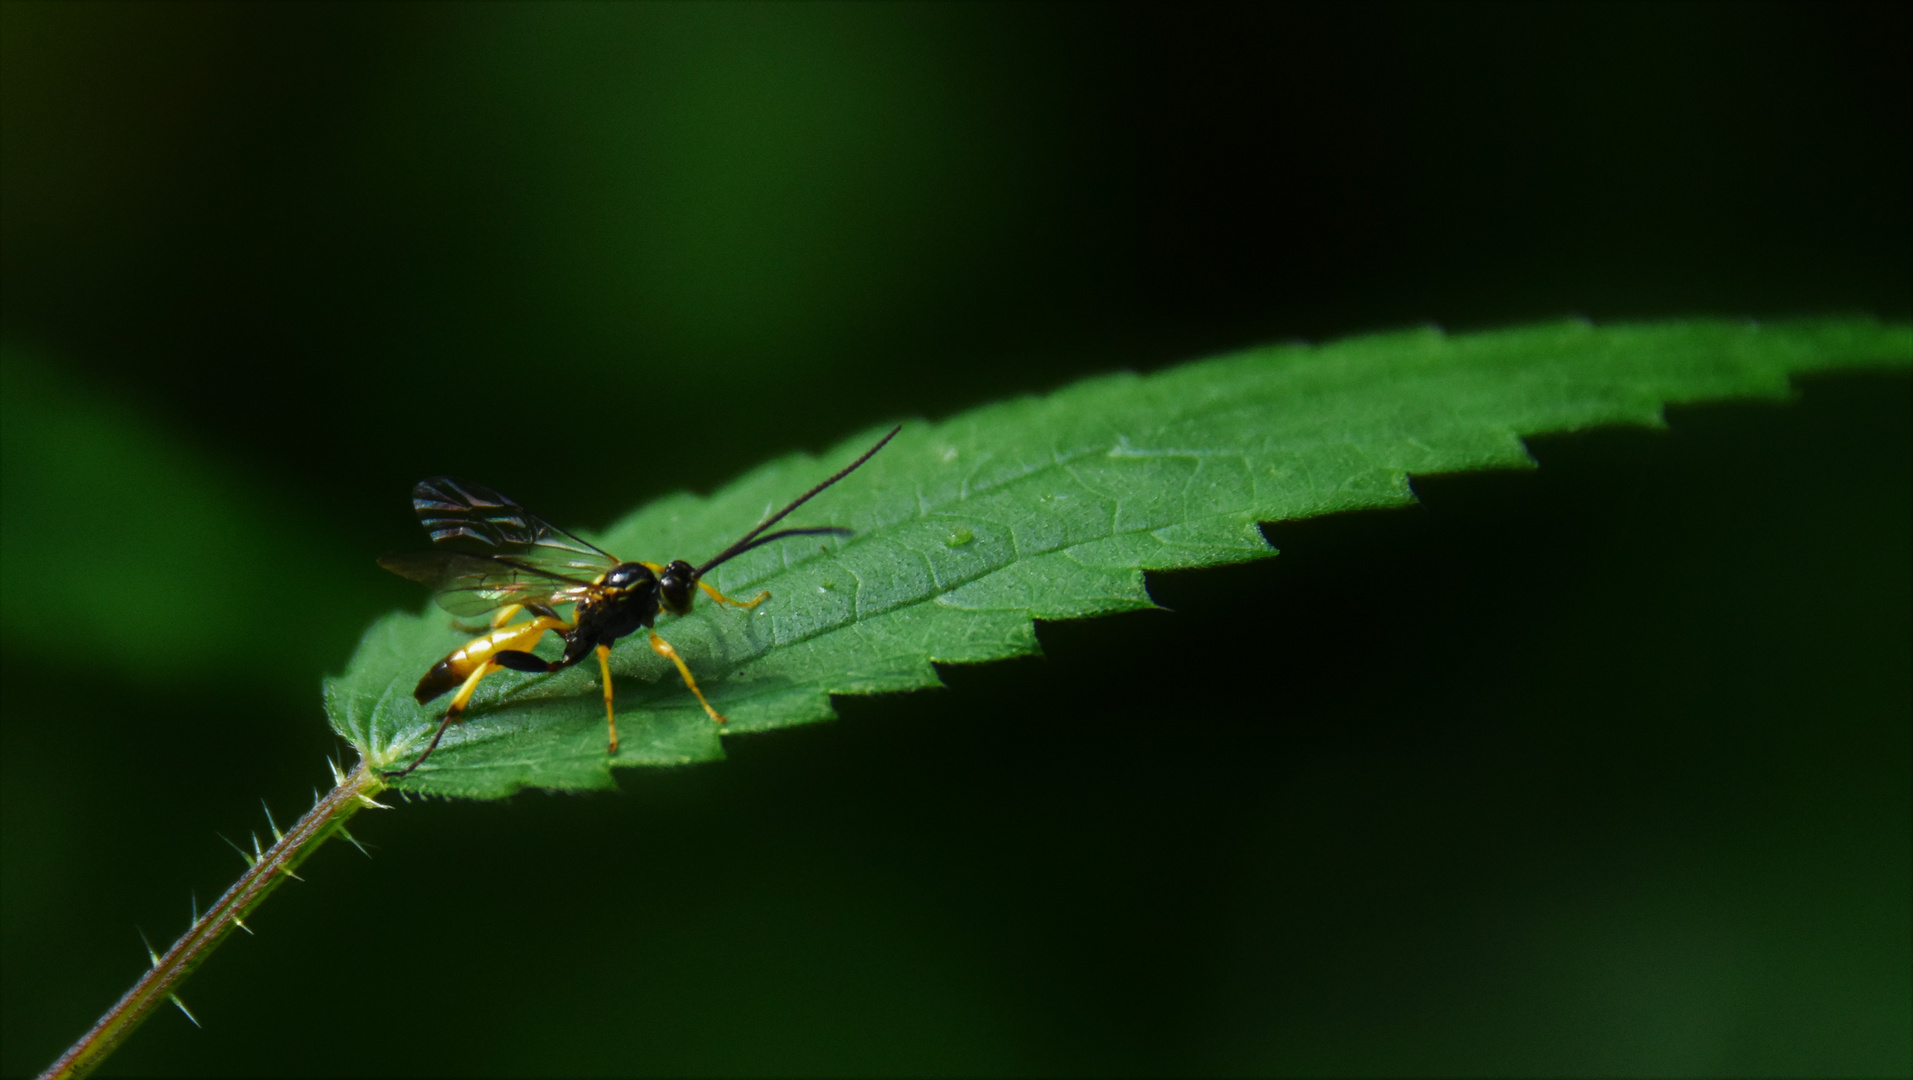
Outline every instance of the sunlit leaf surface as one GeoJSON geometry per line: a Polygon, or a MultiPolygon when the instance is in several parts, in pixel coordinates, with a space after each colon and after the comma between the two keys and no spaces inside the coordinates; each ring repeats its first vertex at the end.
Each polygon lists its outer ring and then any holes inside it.
{"type": "MultiPolygon", "coordinates": [[[[685,655],[733,736],[830,718],[830,695],[900,691],[936,685],[935,663],[977,663],[1035,651],[1033,620],[1077,618],[1150,606],[1142,571],[1222,564],[1273,555],[1256,523],[1412,502],[1409,475],[1533,466],[1522,437],[1611,424],[1659,425],[1664,404],[1731,397],[1784,397],[1790,374],[1836,367],[1904,366],[1913,360],[1913,330],[1857,318],[1770,324],[1704,321],[1600,327],[1574,321],[1456,337],[1425,329],[1312,346],[1272,346],[1143,376],[1124,374],[1088,380],[1046,397],[1000,402],[935,424],[914,422],[865,468],[798,513],[789,524],[846,524],[853,538],[801,538],[751,552],[713,575],[723,592],[746,596],[767,588],[774,598],[749,613],[702,603],[690,617],[661,620],[660,630],[685,655]]],[[[722,757],[720,731],[639,635],[620,642],[613,660],[622,747],[609,757],[594,664],[543,677],[504,673],[488,679],[467,719],[403,787],[444,795],[498,797],[527,786],[567,790],[610,786],[610,765],[680,764],[722,757]]],[[[466,638],[432,607],[421,615],[391,614],[370,629],[344,674],[326,683],[332,725],[376,763],[398,762],[429,738],[444,700],[420,708],[410,695],[418,676],[466,638]]],[[[873,442],[881,427],[854,434],[825,455],[777,460],[707,498],[678,495],[644,506],[593,540],[624,559],[704,559],[873,442]]],[[[512,493],[537,508],[535,491],[512,493]]]]}

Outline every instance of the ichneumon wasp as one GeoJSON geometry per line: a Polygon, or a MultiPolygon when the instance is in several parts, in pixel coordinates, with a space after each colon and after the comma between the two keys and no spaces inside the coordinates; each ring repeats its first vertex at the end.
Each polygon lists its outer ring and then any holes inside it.
{"type": "Polygon", "coordinates": [[[851,529],[833,526],[764,531],[869,460],[901,430],[899,425],[849,465],[785,506],[717,555],[696,568],[681,558],[666,565],[624,561],[532,514],[512,500],[488,488],[439,476],[421,481],[412,490],[413,509],[437,546],[433,550],[390,554],[377,560],[388,570],[433,588],[438,605],[461,618],[492,612],[491,629],[439,661],[420,680],[413,695],[421,706],[457,688],[429,745],[408,767],[386,775],[395,779],[411,773],[430,756],[486,676],[501,669],[540,673],[562,670],[595,653],[600,666],[611,753],[618,747],[609,658],[611,644],[643,627],[653,650],[672,663],[713,722],[723,724],[726,718],[706,701],[685,661],[653,627],[659,614],[688,615],[698,589],[720,604],[749,609],[769,598],[767,591],[747,602],[730,599],[702,578],[714,568],[756,547],[793,536],[850,535],[851,529]],[[564,641],[563,655],[548,662],[530,651],[548,631],[564,641]],[[563,619],[556,608],[574,604],[573,618],[563,619]],[[521,612],[533,617],[512,623],[521,612]]]}

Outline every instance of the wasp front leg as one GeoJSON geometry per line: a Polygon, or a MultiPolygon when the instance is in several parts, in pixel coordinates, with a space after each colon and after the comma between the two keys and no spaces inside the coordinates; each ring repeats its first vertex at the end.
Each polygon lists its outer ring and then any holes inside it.
{"type": "Polygon", "coordinates": [[[748,602],[739,601],[729,598],[707,582],[700,579],[698,583],[699,588],[715,602],[744,609],[751,609],[769,598],[771,594],[767,591],[760,592],[755,598],[748,602]]]}

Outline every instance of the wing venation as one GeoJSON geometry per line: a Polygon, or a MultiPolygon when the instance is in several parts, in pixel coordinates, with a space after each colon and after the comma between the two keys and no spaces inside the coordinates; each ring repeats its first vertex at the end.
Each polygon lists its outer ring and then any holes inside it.
{"type": "Polygon", "coordinates": [[[378,560],[383,568],[432,588],[437,605],[455,615],[471,618],[510,604],[540,604],[551,606],[576,602],[591,593],[591,584],[510,560],[473,556],[440,549],[387,554],[378,560]]]}
{"type": "Polygon", "coordinates": [[[539,569],[594,576],[610,569],[620,561],[599,548],[533,514],[504,495],[486,487],[445,477],[432,477],[418,483],[412,492],[414,511],[435,545],[459,554],[483,558],[509,558],[539,569]]]}

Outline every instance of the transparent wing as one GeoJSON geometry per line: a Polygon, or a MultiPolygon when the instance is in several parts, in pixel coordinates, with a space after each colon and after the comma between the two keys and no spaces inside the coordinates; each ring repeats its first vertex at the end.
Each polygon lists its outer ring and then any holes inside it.
{"type": "Polygon", "coordinates": [[[432,588],[437,605],[455,615],[471,618],[510,604],[536,604],[553,605],[574,603],[591,593],[593,585],[508,560],[467,555],[445,550],[391,553],[377,560],[386,569],[432,588]]]}
{"type": "Polygon", "coordinates": [[[504,558],[511,562],[572,577],[592,578],[615,567],[620,560],[566,531],[548,523],[505,496],[489,488],[444,477],[432,477],[418,483],[413,490],[413,508],[435,545],[455,553],[482,558],[504,558]]]}

